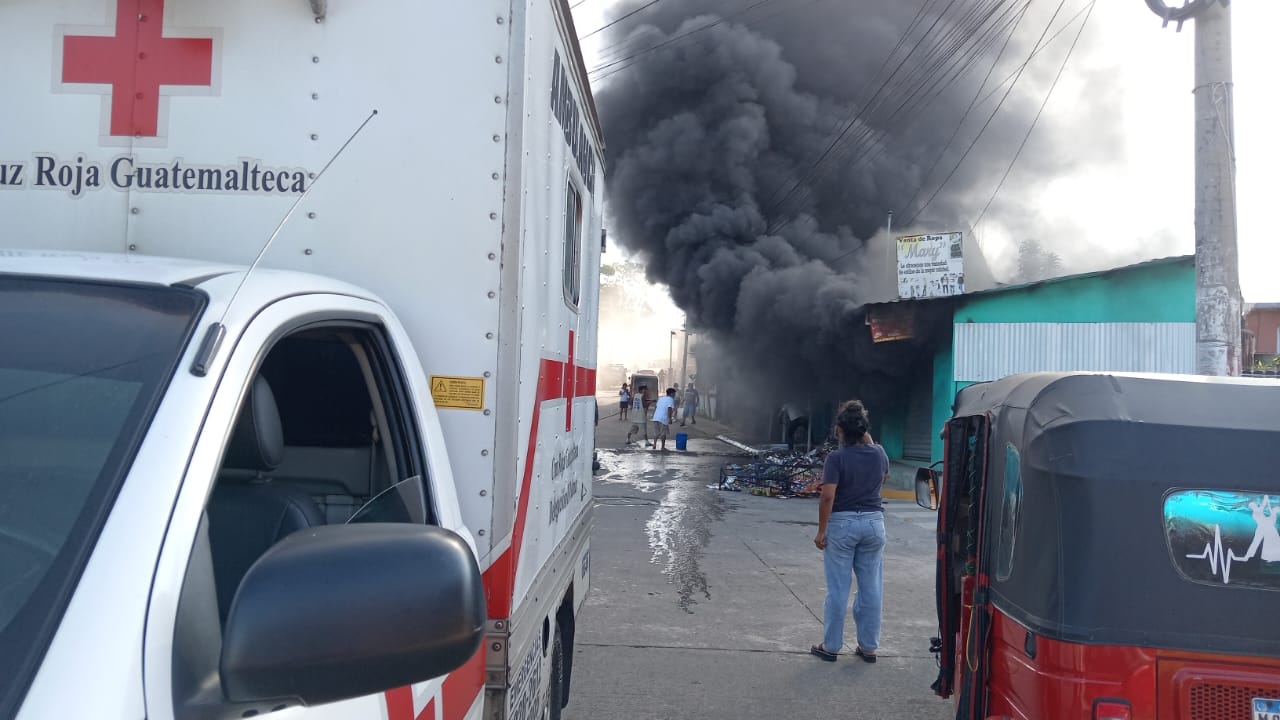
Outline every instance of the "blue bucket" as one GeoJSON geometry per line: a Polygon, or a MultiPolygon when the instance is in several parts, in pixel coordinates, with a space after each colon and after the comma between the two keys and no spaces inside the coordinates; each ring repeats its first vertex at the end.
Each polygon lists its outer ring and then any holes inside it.
{"type": "Polygon", "coordinates": [[[682,451],[687,449],[688,433],[678,433],[675,435],[676,449],[682,451]]]}

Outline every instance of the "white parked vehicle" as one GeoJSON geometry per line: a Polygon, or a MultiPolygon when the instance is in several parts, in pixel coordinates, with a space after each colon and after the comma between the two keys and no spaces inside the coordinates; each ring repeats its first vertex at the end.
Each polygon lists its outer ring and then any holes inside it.
{"type": "Polygon", "coordinates": [[[596,343],[603,204],[602,140],[566,0],[498,1],[344,0],[4,0],[0,7],[0,238],[0,291],[0,717],[206,719],[250,717],[419,719],[556,717],[569,697],[575,619],[588,590],[596,343]]]}

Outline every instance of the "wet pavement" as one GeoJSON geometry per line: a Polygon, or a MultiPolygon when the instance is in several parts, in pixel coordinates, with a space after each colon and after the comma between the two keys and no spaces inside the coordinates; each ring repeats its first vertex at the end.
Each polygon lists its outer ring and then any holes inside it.
{"type": "MultiPolygon", "coordinates": [[[[823,592],[821,553],[813,547],[817,500],[768,498],[706,488],[717,481],[720,464],[742,460],[737,450],[712,438],[716,428],[708,427],[690,438],[688,451],[662,453],[622,442],[626,432],[601,420],[600,446],[601,471],[594,484],[596,509],[592,543],[592,590],[579,621],[571,701],[563,716],[573,720],[623,718],[771,718],[803,713],[835,713],[838,717],[942,720],[950,715],[951,703],[934,697],[928,688],[938,672],[927,641],[934,632],[932,514],[905,501],[886,501],[886,513],[885,608],[879,664],[867,665],[850,655],[825,664],[806,651],[820,639],[823,592]]],[[[853,623],[847,621],[846,642],[853,642],[853,623]]]]}

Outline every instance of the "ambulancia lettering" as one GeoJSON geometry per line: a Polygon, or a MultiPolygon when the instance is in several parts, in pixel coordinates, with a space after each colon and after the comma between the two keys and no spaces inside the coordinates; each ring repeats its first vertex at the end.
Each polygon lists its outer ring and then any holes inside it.
{"type": "Polygon", "coordinates": [[[562,128],[567,145],[589,193],[594,193],[595,167],[595,154],[582,123],[582,114],[571,88],[571,82],[557,50],[554,55],[554,60],[550,102],[553,113],[562,128]]]}

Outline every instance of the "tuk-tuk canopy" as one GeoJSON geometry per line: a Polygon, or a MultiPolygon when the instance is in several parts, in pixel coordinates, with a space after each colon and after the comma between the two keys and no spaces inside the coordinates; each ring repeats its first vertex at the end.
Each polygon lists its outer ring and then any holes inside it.
{"type": "Polygon", "coordinates": [[[983,510],[983,553],[989,560],[992,603],[1037,633],[1068,641],[1270,655],[1280,654],[1280,624],[1271,621],[1280,595],[1280,383],[1246,379],[1086,373],[1036,373],[967,387],[957,396],[955,418],[986,416],[989,424],[983,510]]]}

